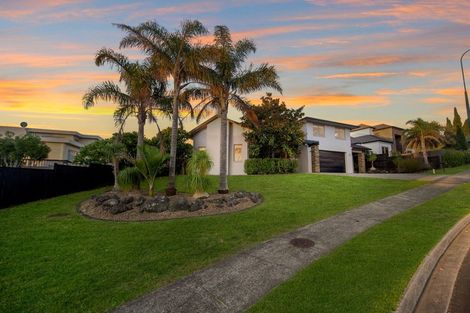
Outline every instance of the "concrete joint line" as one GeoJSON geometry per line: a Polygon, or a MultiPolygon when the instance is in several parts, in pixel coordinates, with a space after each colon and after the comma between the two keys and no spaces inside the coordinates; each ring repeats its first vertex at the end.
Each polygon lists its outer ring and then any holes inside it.
{"type": "Polygon", "coordinates": [[[440,260],[450,246],[458,236],[470,223],[470,214],[468,214],[455,225],[441,240],[424,259],[410,281],[403,295],[399,305],[395,313],[410,313],[414,311],[432,274],[440,260]]]}

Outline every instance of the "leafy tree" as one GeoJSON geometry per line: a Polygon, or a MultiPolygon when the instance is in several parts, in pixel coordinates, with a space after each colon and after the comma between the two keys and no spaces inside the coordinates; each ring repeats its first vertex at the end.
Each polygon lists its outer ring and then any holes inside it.
{"type": "Polygon", "coordinates": [[[455,132],[455,148],[458,150],[467,150],[468,146],[466,138],[463,129],[461,118],[457,110],[458,109],[454,107],[454,120],[453,124],[455,132]]]}
{"type": "Polygon", "coordinates": [[[10,132],[6,132],[4,136],[0,135],[0,166],[13,167],[20,167],[26,159],[39,160],[46,159],[50,151],[49,147],[41,141],[39,137],[31,134],[27,134],[23,136],[14,136],[14,133],[10,132]]]}
{"type": "Polygon", "coordinates": [[[89,144],[84,147],[80,149],[79,153],[75,156],[74,163],[86,165],[95,164],[107,164],[111,163],[111,158],[108,152],[106,151],[107,147],[112,141],[111,139],[106,139],[102,140],[99,140],[89,144]]]}
{"type": "Polygon", "coordinates": [[[269,93],[265,96],[261,97],[261,104],[256,106],[252,105],[251,109],[257,119],[250,118],[246,115],[242,117],[242,127],[248,130],[244,132],[244,136],[249,146],[249,158],[291,158],[296,157],[304,141],[304,133],[302,129],[302,122],[299,120],[304,116],[303,107],[296,109],[288,109],[285,104],[278,99],[273,99],[271,94],[269,93]]]}
{"type": "MultiPolygon", "coordinates": [[[[176,173],[182,173],[186,166],[187,162],[191,156],[193,151],[193,146],[188,143],[189,138],[189,133],[183,129],[180,128],[178,132],[177,143],[176,168],[176,173]]],[[[172,130],[170,126],[168,128],[161,130],[156,136],[146,142],[148,143],[146,144],[158,147],[162,153],[166,153],[169,154],[171,149],[171,138],[172,130]]]]}
{"type": "Polygon", "coordinates": [[[449,118],[446,118],[446,125],[444,129],[444,134],[446,145],[449,147],[455,147],[456,142],[456,138],[455,129],[452,123],[449,118]]]}
{"type": "Polygon", "coordinates": [[[131,47],[140,49],[146,53],[155,67],[154,75],[158,77],[166,77],[171,76],[173,81],[172,100],[172,131],[170,145],[169,177],[168,181],[167,194],[171,195],[176,193],[175,181],[177,150],[177,140],[179,113],[182,104],[180,101],[181,92],[190,82],[195,77],[199,74],[199,64],[207,58],[207,54],[202,52],[205,50],[194,44],[196,38],[207,33],[206,29],[198,20],[187,20],[182,23],[180,28],[173,32],[168,32],[166,29],[155,22],[149,21],[134,27],[123,24],[115,25],[126,32],[126,36],[121,40],[120,47],[125,48],[131,47]]]}
{"type": "Polygon", "coordinates": [[[245,39],[233,43],[230,31],[227,26],[216,26],[214,30],[214,42],[211,48],[211,60],[207,66],[201,66],[202,70],[202,75],[199,81],[202,87],[194,88],[194,97],[201,99],[200,110],[198,116],[198,120],[208,111],[215,110],[221,119],[220,136],[220,157],[219,192],[224,193],[228,192],[227,171],[227,117],[229,105],[233,105],[236,108],[246,113],[252,108],[242,96],[265,88],[270,88],[282,92],[278,79],[277,73],[274,67],[266,63],[256,66],[251,64],[247,67],[245,66],[248,56],[257,50],[253,41],[245,39]]]}
{"type": "MultiPolygon", "coordinates": [[[[119,105],[114,114],[115,123],[122,128],[124,124],[129,116],[135,116],[138,121],[138,134],[136,147],[144,145],[144,128],[147,120],[157,122],[155,112],[158,108],[160,102],[164,103],[168,100],[165,94],[166,82],[164,79],[156,80],[153,75],[155,70],[150,62],[130,62],[127,57],[110,49],[103,48],[97,52],[95,62],[97,66],[108,64],[112,67],[116,67],[120,75],[120,82],[124,83],[126,91],[122,91],[120,87],[116,83],[109,81],[99,84],[91,88],[83,97],[83,103],[86,109],[92,107],[98,99],[115,102],[119,105]]],[[[140,150],[136,149],[137,158],[140,158],[140,150]]]]}
{"type": "Polygon", "coordinates": [[[442,127],[437,121],[427,122],[420,118],[417,119],[408,121],[406,124],[411,126],[404,131],[404,136],[407,148],[412,149],[416,152],[422,152],[424,161],[426,167],[429,167],[429,162],[427,152],[428,150],[440,147],[444,142],[444,138],[441,133],[442,127]]]}

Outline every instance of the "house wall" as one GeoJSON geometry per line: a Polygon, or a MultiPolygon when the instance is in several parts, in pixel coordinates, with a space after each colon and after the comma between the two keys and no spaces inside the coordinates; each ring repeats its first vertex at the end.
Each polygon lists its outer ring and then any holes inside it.
{"type": "Polygon", "coordinates": [[[229,155],[229,175],[245,175],[244,167],[244,163],[247,158],[248,160],[248,146],[243,135],[244,130],[240,125],[230,122],[230,131],[229,133],[230,137],[229,144],[230,145],[228,150],[230,154],[229,155]],[[242,158],[240,162],[236,162],[234,158],[235,154],[234,147],[237,143],[242,145],[242,158]]]}
{"type": "Polygon", "coordinates": [[[45,144],[51,149],[48,155],[47,159],[58,160],[62,160],[67,158],[64,158],[64,144],[62,143],[56,143],[46,142],[45,144]]]}
{"type": "MultiPolygon", "coordinates": [[[[308,122],[304,124],[303,130],[306,135],[306,140],[314,140],[319,142],[319,150],[345,152],[345,167],[347,173],[354,173],[353,159],[351,147],[350,130],[345,128],[345,139],[337,139],[335,136],[335,127],[331,126],[325,125],[325,137],[318,137],[313,135],[313,123],[308,122]]],[[[310,162],[311,164],[311,154],[307,154],[310,155],[310,162]]]]}
{"type": "Polygon", "coordinates": [[[298,157],[298,167],[297,171],[301,173],[311,173],[312,171],[311,152],[311,148],[305,145],[301,147],[299,156],[298,157]]]}
{"type": "Polygon", "coordinates": [[[358,137],[366,135],[373,135],[373,129],[371,128],[367,128],[363,129],[357,130],[352,130],[351,133],[351,137],[358,137]]]}
{"type": "Polygon", "coordinates": [[[359,145],[364,146],[370,148],[372,153],[377,154],[382,154],[382,147],[387,147],[389,150],[389,156],[391,156],[392,152],[392,143],[380,142],[373,142],[369,143],[362,143],[359,145]]]}

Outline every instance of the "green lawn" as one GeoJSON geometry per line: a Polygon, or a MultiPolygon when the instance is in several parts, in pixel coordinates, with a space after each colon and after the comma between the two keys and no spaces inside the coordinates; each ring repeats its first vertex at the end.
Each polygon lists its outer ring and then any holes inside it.
{"type": "Polygon", "coordinates": [[[291,279],[274,290],[250,310],[250,312],[314,312],[331,313],[335,312],[362,313],[388,313],[394,311],[406,286],[422,260],[431,249],[458,220],[470,212],[470,184],[461,186],[433,200],[384,222],[361,234],[311,265],[291,279]]]}
{"type": "MultiPolygon", "coordinates": [[[[441,175],[452,175],[460,173],[466,171],[470,171],[470,164],[466,164],[461,166],[449,168],[441,169],[436,169],[436,174],[441,175]]],[[[433,174],[433,171],[431,170],[427,170],[426,173],[429,174],[433,174]]]]}
{"type": "MultiPolygon", "coordinates": [[[[75,212],[77,203],[100,191],[93,191],[74,194],[0,210],[0,312],[104,312],[164,284],[190,273],[214,261],[260,241],[351,208],[422,184],[422,182],[295,174],[295,175],[231,177],[229,181],[233,190],[259,191],[266,199],[258,206],[249,210],[228,215],[152,222],[115,222],[92,220],[81,216],[75,212]]],[[[181,178],[177,184],[182,188],[181,178]]],[[[164,188],[162,180],[158,187],[164,188]]]]}

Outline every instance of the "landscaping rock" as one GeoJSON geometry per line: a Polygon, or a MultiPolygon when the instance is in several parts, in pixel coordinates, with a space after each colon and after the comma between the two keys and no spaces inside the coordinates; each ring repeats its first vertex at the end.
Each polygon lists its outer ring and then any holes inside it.
{"type": "Polygon", "coordinates": [[[116,205],[111,207],[107,208],[107,212],[108,211],[113,214],[117,214],[128,211],[128,210],[132,209],[131,207],[123,203],[120,203],[116,205]]]}
{"type": "Polygon", "coordinates": [[[99,195],[94,198],[94,199],[97,203],[101,204],[106,201],[112,198],[110,196],[109,194],[101,194],[103,195],[99,195]]]}
{"type": "Polygon", "coordinates": [[[249,193],[249,198],[252,202],[256,203],[261,202],[262,198],[260,194],[255,192],[251,192],[253,193],[249,193]]]}
{"type": "Polygon", "coordinates": [[[102,201],[102,205],[105,207],[109,207],[107,208],[111,207],[116,206],[121,202],[118,199],[112,198],[107,200],[103,202],[102,201]]]}
{"type": "Polygon", "coordinates": [[[170,200],[169,209],[171,211],[189,211],[191,204],[185,197],[174,197],[174,198],[170,200]]]}
{"type": "Polygon", "coordinates": [[[205,200],[200,199],[196,199],[191,205],[190,204],[189,211],[192,212],[198,211],[207,207],[207,206],[204,201],[205,200]]]}
{"type": "Polygon", "coordinates": [[[146,212],[154,212],[158,213],[163,212],[168,210],[169,206],[169,198],[165,196],[158,196],[148,200],[141,206],[140,210],[141,212],[145,211],[146,212]]]}
{"type": "Polygon", "coordinates": [[[121,201],[121,202],[125,204],[129,204],[133,202],[134,201],[134,197],[132,196],[126,196],[122,198],[121,201]]]}
{"type": "Polygon", "coordinates": [[[146,199],[142,196],[141,196],[137,198],[134,198],[133,205],[135,207],[139,207],[143,204],[145,203],[146,199]]]}

